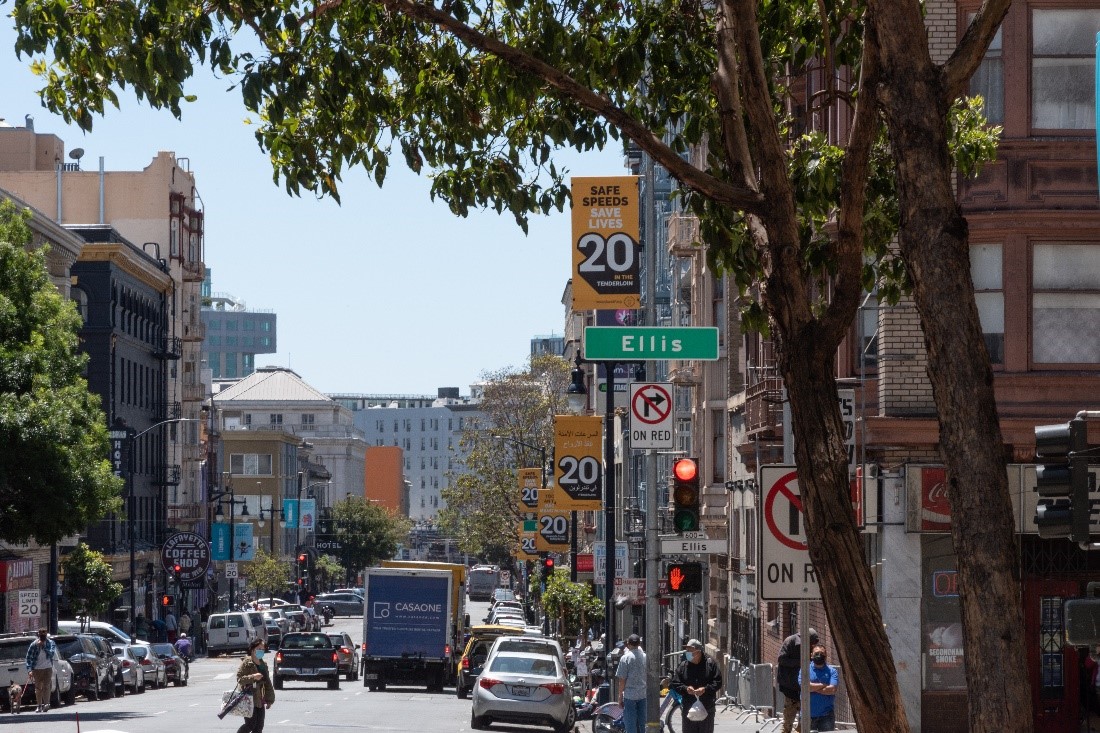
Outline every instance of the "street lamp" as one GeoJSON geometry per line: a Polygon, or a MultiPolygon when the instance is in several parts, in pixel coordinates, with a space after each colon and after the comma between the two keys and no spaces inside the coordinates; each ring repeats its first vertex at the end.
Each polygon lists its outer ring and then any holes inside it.
{"type": "MultiPolygon", "coordinates": [[[[210,498],[219,502],[214,513],[216,517],[225,516],[222,507],[223,503],[228,503],[230,508],[229,535],[230,533],[228,563],[234,563],[235,535],[235,506],[239,504],[243,505],[241,514],[241,518],[250,517],[245,499],[236,500],[232,480],[232,475],[227,471],[223,475],[223,484],[228,488],[220,492],[213,492],[210,498]],[[224,502],[224,496],[229,496],[229,502],[224,502]]],[[[229,611],[235,607],[236,576],[230,580],[229,611]]],[[[242,541],[242,554],[245,548],[242,541]]]]}
{"type": "Polygon", "coordinates": [[[276,509],[272,506],[265,510],[262,506],[259,510],[259,517],[257,521],[258,527],[262,529],[265,524],[265,513],[271,525],[269,529],[269,550],[272,556],[277,558],[278,554],[275,549],[274,542],[274,533],[275,523],[274,518],[277,511],[279,518],[279,523],[280,528],[286,528],[286,523],[285,514],[282,508],[276,509]]]}
{"type": "MultiPolygon", "coordinates": [[[[134,446],[137,439],[157,428],[170,423],[199,422],[197,418],[174,418],[159,421],[139,432],[133,433],[122,418],[116,418],[115,424],[124,429],[127,454],[125,464],[126,468],[127,506],[127,534],[129,546],[130,606],[130,633],[136,636],[136,542],[135,531],[136,499],[134,487],[134,446]]],[[[51,626],[56,629],[56,621],[51,626]]],[[[53,602],[51,608],[55,607],[53,602]]]]}

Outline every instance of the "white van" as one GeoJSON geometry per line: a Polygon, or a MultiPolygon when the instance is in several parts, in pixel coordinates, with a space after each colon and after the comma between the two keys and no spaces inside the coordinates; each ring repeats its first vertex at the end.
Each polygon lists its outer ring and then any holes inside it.
{"type": "Polygon", "coordinates": [[[248,614],[243,612],[212,613],[207,620],[207,644],[208,654],[212,657],[224,652],[247,651],[249,643],[261,633],[254,628],[248,614]]]}
{"type": "Polygon", "coordinates": [[[85,622],[83,629],[79,620],[59,620],[58,625],[59,633],[70,634],[82,633],[98,635],[106,639],[113,645],[118,644],[127,645],[133,643],[131,637],[120,629],[108,623],[96,621],[85,622]]]}

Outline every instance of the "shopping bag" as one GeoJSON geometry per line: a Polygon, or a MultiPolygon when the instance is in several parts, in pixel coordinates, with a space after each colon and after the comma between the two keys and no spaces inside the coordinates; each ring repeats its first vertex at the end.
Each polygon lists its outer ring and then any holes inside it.
{"type": "Polygon", "coordinates": [[[708,715],[708,711],[699,699],[697,698],[688,711],[687,716],[690,721],[698,722],[706,719],[708,715]]]}
{"type": "Polygon", "coordinates": [[[238,687],[226,692],[222,696],[222,700],[223,704],[221,710],[218,714],[219,719],[223,718],[227,715],[234,715],[248,718],[253,714],[254,706],[253,692],[251,688],[244,690],[238,687]]]}

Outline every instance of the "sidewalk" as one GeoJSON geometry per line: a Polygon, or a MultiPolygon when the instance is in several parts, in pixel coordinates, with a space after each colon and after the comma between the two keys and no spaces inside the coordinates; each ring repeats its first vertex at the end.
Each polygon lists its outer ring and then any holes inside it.
{"type": "MultiPolygon", "coordinates": [[[[714,729],[714,733],[778,733],[781,729],[781,718],[769,720],[765,711],[756,714],[732,707],[724,712],[719,704],[716,714],[714,729]]],[[[855,728],[846,728],[838,724],[837,731],[845,730],[854,732],[855,728]]]]}

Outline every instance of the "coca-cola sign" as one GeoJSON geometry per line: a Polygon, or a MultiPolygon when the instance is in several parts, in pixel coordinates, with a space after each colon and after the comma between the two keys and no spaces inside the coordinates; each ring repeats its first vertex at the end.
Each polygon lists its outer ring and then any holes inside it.
{"type": "Polygon", "coordinates": [[[941,467],[926,467],[921,470],[921,503],[920,530],[926,532],[950,532],[951,515],[945,469],[941,467]]]}

